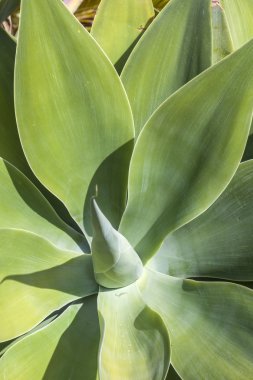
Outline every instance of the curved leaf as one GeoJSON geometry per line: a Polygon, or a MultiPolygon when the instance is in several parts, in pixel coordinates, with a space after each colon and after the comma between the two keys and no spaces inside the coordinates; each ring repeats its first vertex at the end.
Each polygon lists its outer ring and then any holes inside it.
{"type": "Polygon", "coordinates": [[[141,285],[141,293],[148,305],[161,315],[168,329],[171,340],[171,361],[177,372],[185,380],[207,379],[248,379],[253,371],[252,353],[253,347],[252,333],[253,329],[253,291],[244,287],[229,283],[196,282],[191,280],[183,280],[148,271],[141,285]]]}
{"type": "Polygon", "coordinates": [[[0,229],[5,228],[11,228],[20,229],[32,232],[48,240],[60,248],[78,251],[88,249],[86,242],[83,236],[64,223],[58,216],[48,202],[34,185],[18,170],[8,162],[0,158],[0,229]]]}
{"type": "Polygon", "coordinates": [[[143,269],[142,262],[137,254],[126,239],[116,230],[112,226],[103,214],[93,198],[92,203],[92,211],[93,237],[91,245],[92,257],[94,272],[97,283],[107,288],[118,288],[126,286],[136,281],[141,276],[143,269]]]}
{"type": "Polygon", "coordinates": [[[128,203],[121,222],[120,231],[129,241],[144,261],[150,258],[158,248],[167,234],[192,220],[208,208],[218,197],[226,187],[233,176],[239,164],[246,142],[251,122],[253,103],[253,40],[239,50],[204,72],[187,84],[168,99],[162,105],[150,118],[136,144],[130,167],[128,203]]]}
{"type": "Polygon", "coordinates": [[[4,355],[0,362],[0,378],[11,380],[25,380],[29,379],[38,380],[50,380],[55,379],[68,380],[71,378],[77,380],[95,380],[97,372],[97,357],[99,338],[99,329],[95,297],[89,297],[84,300],[82,305],[73,305],[63,312],[61,316],[42,329],[24,338],[9,349],[4,355]]]}
{"type": "Polygon", "coordinates": [[[98,189],[98,203],[106,204],[106,213],[113,224],[117,225],[125,204],[127,175],[133,136],[132,118],[128,101],[121,83],[113,67],[90,35],[71,14],[60,0],[39,0],[35,1],[23,0],[21,11],[21,21],[18,42],[15,77],[15,102],[18,125],[22,143],[29,163],[40,180],[50,191],[61,199],[68,208],[75,221],[83,228],[84,204],[88,189],[94,196],[96,185],[98,189]],[[92,189],[88,188],[92,182],[92,189]]]}
{"type": "Polygon", "coordinates": [[[253,280],[253,256],[252,252],[253,242],[252,228],[253,224],[253,159],[240,165],[236,174],[224,192],[212,206],[200,216],[193,221],[168,236],[161,248],[151,261],[150,266],[163,273],[178,277],[210,277],[226,279],[230,279],[238,281],[249,281],[253,280]]]}
{"type": "Polygon", "coordinates": [[[123,1],[113,0],[102,0],[98,8],[91,30],[91,34],[102,48],[115,66],[119,72],[121,71],[128,57],[139,38],[142,34],[147,24],[154,16],[154,10],[152,0],[127,0],[123,1]]]}
{"type": "Polygon", "coordinates": [[[135,379],[142,380],[150,379],[157,380],[165,379],[169,364],[169,357],[170,351],[168,334],[162,319],[143,302],[136,284],[133,284],[122,289],[112,290],[100,290],[98,297],[98,307],[101,335],[101,339],[99,357],[99,373],[101,380],[120,380],[118,379],[131,380],[135,379]]]}
{"type": "Polygon", "coordinates": [[[1,327],[0,336],[0,341],[9,340],[28,331],[43,320],[47,316],[55,310],[76,299],[95,293],[98,289],[94,279],[91,257],[90,255],[77,255],[71,252],[59,250],[49,243],[38,236],[27,232],[16,230],[6,230],[0,229],[0,236],[0,323],[1,327]]]}
{"type": "Polygon", "coordinates": [[[211,65],[211,36],[210,13],[210,0],[172,0],[157,17],[152,23],[139,42],[130,57],[122,73],[121,77],[129,98],[133,112],[135,122],[136,134],[138,135],[148,118],[165,99],[188,81],[211,65]]]}
{"type": "Polygon", "coordinates": [[[237,49],[239,48],[253,37],[253,4],[252,0],[246,0],[242,1],[238,0],[220,0],[221,5],[225,12],[229,27],[234,47],[237,49]]]}

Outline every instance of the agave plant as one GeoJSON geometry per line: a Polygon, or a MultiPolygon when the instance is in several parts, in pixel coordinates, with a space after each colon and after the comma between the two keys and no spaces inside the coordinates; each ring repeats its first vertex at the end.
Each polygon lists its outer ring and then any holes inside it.
{"type": "Polygon", "coordinates": [[[253,371],[253,295],[249,285],[253,278],[252,235],[253,207],[253,160],[240,163],[250,130],[253,106],[253,43],[250,25],[251,1],[244,1],[242,19],[238,19],[238,1],[211,4],[211,0],[171,0],[153,21],[154,11],[151,0],[117,2],[108,0],[102,1],[90,34],[85,30],[60,0],[22,0],[21,21],[17,44],[0,29],[0,102],[1,106],[0,133],[0,338],[1,345],[0,380],[100,380],[249,379],[253,371]],[[236,26],[242,25],[236,45],[230,25],[236,26]],[[109,10],[111,29],[104,21],[109,10]],[[15,87],[12,81],[15,60],[15,87]],[[115,40],[116,29],[121,37],[115,40]]]}

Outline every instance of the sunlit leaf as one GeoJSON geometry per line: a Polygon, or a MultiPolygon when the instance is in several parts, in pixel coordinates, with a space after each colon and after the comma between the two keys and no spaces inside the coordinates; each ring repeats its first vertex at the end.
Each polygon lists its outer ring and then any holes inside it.
{"type": "Polygon", "coordinates": [[[120,230],[133,246],[144,261],[151,257],[159,247],[166,235],[174,230],[190,221],[208,208],[218,197],[226,187],[236,171],[243,153],[249,130],[252,115],[253,99],[253,40],[245,46],[200,75],[174,94],[155,112],[146,125],[136,144],[130,167],[129,190],[128,203],[121,223],[120,230]]]}

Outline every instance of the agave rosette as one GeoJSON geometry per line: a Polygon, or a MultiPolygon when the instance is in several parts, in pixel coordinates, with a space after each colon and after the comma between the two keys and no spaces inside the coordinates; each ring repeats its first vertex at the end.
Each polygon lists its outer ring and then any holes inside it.
{"type": "Polygon", "coordinates": [[[253,280],[252,235],[253,209],[253,160],[240,163],[250,130],[253,105],[253,47],[249,27],[235,45],[229,24],[236,16],[236,0],[213,11],[210,0],[172,0],[146,30],[140,27],[149,24],[154,15],[152,1],[116,3],[108,0],[102,2],[90,35],[59,0],[23,0],[16,58],[14,41],[0,30],[0,50],[5,52],[0,63],[1,98],[0,187],[0,337],[1,347],[0,378],[7,380],[72,379],[99,380],[224,379],[248,379],[252,370],[253,290],[243,285],[253,280]],[[16,125],[13,97],[13,73],[15,59],[15,99],[16,125]],[[107,12],[111,13],[111,28],[105,23],[107,12]],[[115,31],[119,31],[120,38],[115,40],[115,31]],[[220,38],[225,29],[227,38],[220,38]]]}

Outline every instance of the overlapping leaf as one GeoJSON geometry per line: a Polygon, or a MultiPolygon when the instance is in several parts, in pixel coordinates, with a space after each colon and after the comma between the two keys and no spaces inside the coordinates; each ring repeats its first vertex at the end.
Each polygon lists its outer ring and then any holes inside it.
{"type": "Polygon", "coordinates": [[[67,249],[74,251],[88,250],[87,244],[83,236],[64,223],[58,216],[48,202],[34,185],[17,169],[5,160],[0,159],[0,229],[6,228],[19,229],[34,233],[41,236],[60,248],[67,249]]]}
{"type": "Polygon", "coordinates": [[[153,22],[139,42],[128,60],[121,77],[127,92],[131,105],[134,117],[136,133],[138,135],[148,118],[165,99],[188,81],[211,65],[211,36],[210,13],[210,0],[174,0],[170,2],[153,22]]]}
{"type": "Polygon", "coordinates": [[[103,201],[107,208],[106,212],[113,224],[117,225],[125,203],[128,162],[132,147],[133,131],[131,112],[125,93],[116,72],[100,48],[60,1],[40,0],[33,2],[26,0],[22,1],[22,19],[20,27],[16,64],[16,85],[15,104],[19,130],[23,147],[32,169],[45,186],[65,203],[74,219],[83,227],[83,218],[86,194],[93,195],[98,188],[98,203],[103,201]]]}
{"type": "Polygon", "coordinates": [[[183,280],[150,271],[148,271],[142,285],[140,286],[142,295],[149,306],[155,310],[163,319],[169,332],[171,341],[171,362],[181,377],[186,380],[194,380],[203,378],[218,379],[222,377],[226,379],[247,379],[253,370],[252,358],[253,346],[252,334],[253,326],[253,305],[252,301],[253,291],[238,285],[227,283],[197,282],[190,280],[183,280]]]}
{"type": "Polygon", "coordinates": [[[100,4],[92,26],[91,33],[96,40],[106,53],[119,72],[120,72],[137,41],[145,29],[148,23],[154,16],[154,12],[152,0],[143,0],[139,1],[133,0],[120,1],[116,0],[102,0],[100,4]]]}
{"type": "Polygon", "coordinates": [[[101,380],[119,380],[117,379],[132,380],[138,377],[138,380],[144,380],[148,379],[157,380],[163,379],[168,369],[170,356],[169,338],[164,324],[160,316],[148,307],[141,297],[136,283],[123,289],[111,290],[103,290],[99,293],[98,300],[98,306],[101,334],[102,334],[99,358],[99,371],[101,380]]]}
{"type": "Polygon", "coordinates": [[[10,230],[0,229],[0,319],[1,323],[0,330],[0,341],[7,341],[26,332],[39,323],[51,313],[68,303],[82,297],[95,293],[98,289],[94,279],[91,256],[82,254],[78,255],[72,252],[59,250],[45,240],[34,234],[18,230],[10,230]]]}
{"type": "Polygon", "coordinates": [[[45,380],[57,379],[66,380],[72,377],[76,380],[95,380],[97,375],[97,358],[99,338],[99,329],[95,297],[89,297],[84,300],[83,304],[71,306],[59,317],[49,325],[31,335],[24,338],[7,351],[3,357],[0,366],[0,378],[4,378],[10,380],[44,379],[45,380]]]}
{"type": "Polygon", "coordinates": [[[150,118],[138,140],[133,154],[130,169],[128,203],[119,229],[135,248],[141,257],[145,261],[152,256],[168,233],[185,224],[203,212],[215,201],[225,188],[233,176],[239,164],[246,142],[251,122],[253,102],[253,67],[251,63],[253,58],[253,40],[239,50],[198,76],[169,98],[150,118]]]}
{"type": "Polygon", "coordinates": [[[160,250],[154,257],[150,264],[151,266],[159,271],[178,277],[210,277],[240,281],[253,281],[253,257],[252,253],[253,239],[252,229],[253,223],[253,161],[251,160],[240,165],[238,170],[235,176],[224,192],[212,206],[204,213],[193,221],[168,236],[160,250]]]}

